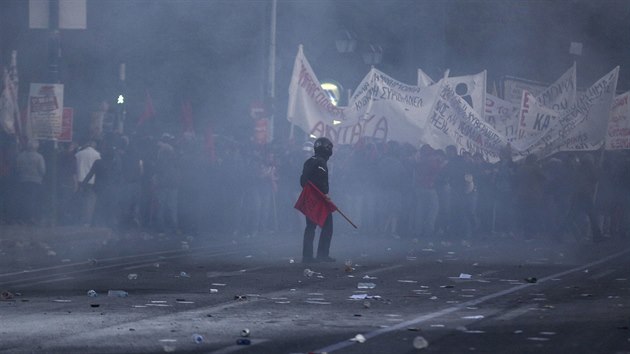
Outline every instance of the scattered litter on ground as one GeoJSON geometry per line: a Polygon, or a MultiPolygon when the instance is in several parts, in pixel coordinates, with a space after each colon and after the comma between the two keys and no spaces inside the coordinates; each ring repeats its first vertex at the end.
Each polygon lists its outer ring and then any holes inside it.
{"type": "Polygon", "coordinates": [[[413,340],[412,344],[415,349],[422,349],[427,348],[429,344],[427,340],[424,337],[420,336],[416,336],[413,340]]]}
{"type": "Polygon", "coordinates": [[[136,280],[138,278],[138,274],[134,273],[131,273],[127,275],[127,278],[130,280],[136,280]]]}
{"type": "Polygon", "coordinates": [[[2,291],[0,294],[0,299],[3,300],[9,300],[14,298],[14,294],[8,291],[2,291]]]}
{"type": "Polygon", "coordinates": [[[247,300],[247,296],[245,295],[235,295],[234,298],[234,300],[241,301],[247,300]]]}
{"type": "Polygon", "coordinates": [[[108,296],[111,297],[127,297],[129,293],[123,290],[108,290],[108,296]]]}
{"type": "Polygon", "coordinates": [[[87,296],[92,297],[97,297],[98,295],[98,293],[94,290],[90,290],[87,292],[87,296]]]}
{"type": "Polygon", "coordinates": [[[204,337],[202,335],[198,334],[193,334],[192,337],[193,342],[200,344],[204,341],[204,337]]]}
{"type": "Polygon", "coordinates": [[[527,340],[536,341],[548,341],[549,339],[550,338],[542,337],[528,337],[527,340]]]}
{"type": "Polygon", "coordinates": [[[376,287],[376,284],[374,283],[367,283],[359,282],[357,286],[358,289],[372,289],[376,287]]]}
{"type": "Polygon", "coordinates": [[[243,337],[248,337],[250,334],[250,330],[246,328],[244,329],[242,329],[240,334],[242,338],[243,337]]]}
{"type": "Polygon", "coordinates": [[[485,317],[482,315],[472,315],[468,316],[463,316],[462,319],[482,319],[485,317]]]}
{"type": "Polygon", "coordinates": [[[64,303],[68,303],[72,302],[72,300],[64,299],[56,299],[52,300],[53,302],[64,303]]]}
{"type": "Polygon", "coordinates": [[[188,278],[192,277],[186,272],[182,271],[181,273],[180,271],[179,277],[188,278]]]}
{"type": "Polygon", "coordinates": [[[549,331],[542,331],[538,333],[541,335],[545,335],[549,336],[557,334],[555,333],[557,332],[549,331]]]}
{"type": "Polygon", "coordinates": [[[415,280],[397,280],[398,282],[403,283],[417,283],[417,281],[415,280]]]}
{"type": "Polygon", "coordinates": [[[331,303],[331,302],[316,300],[306,300],[305,303],[311,304],[326,305],[330,305],[331,303]]]}
{"type": "Polygon", "coordinates": [[[459,277],[457,278],[462,279],[471,279],[473,275],[465,273],[460,273],[459,277]]]}
{"type": "Polygon", "coordinates": [[[361,343],[363,343],[367,340],[366,339],[362,334],[358,334],[354,336],[356,337],[351,338],[350,341],[361,343]]]}
{"type": "Polygon", "coordinates": [[[223,287],[221,286],[226,286],[226,284],[220,283],[213,283],[210,285],[215,286],[219,286],[223,287]]]}
{"type": "Polygon", "coordinates": [[[364,279],[369,280],[378,279],[377,277],[373,277],[368,275],[365,275],[361,278],[364,279]]]}

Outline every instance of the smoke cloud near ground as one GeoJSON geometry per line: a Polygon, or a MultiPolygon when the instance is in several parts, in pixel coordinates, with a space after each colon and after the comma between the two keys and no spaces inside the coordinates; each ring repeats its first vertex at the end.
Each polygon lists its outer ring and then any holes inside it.
{"type": "MultiPolygon", "coordinates": [[[[249,150],[253,132],[249,106],[255,101],[267,101],[271,1],[88,1],[88,29],[62,32],[62,75],[67,106],[75,107],[76,138],[85,140],[90,114],[104,100],[114,105],[116,95],[124,89],[127,94],[127,125],[132,128],[144,109],[146,93],[153,98],[158,125],[156,138],[164,132],[180,135],[180,112],[183,101],[192,101],[196,133],[202,137],[208,125],[214,129],[219,162],[209,168],[182,143],[179,147],[184,149],[180,211],[185,235],[217,234],[247,236],[274,233],[291,233],[300,238],[304,220],[292,207],[299,190],[298,180],[304,159],[311,155],[299,142],[289,149],[279,143],[273,147],[277,161],[277,195],[258,190],[260,173],[265,169],[264,158],[249,150]],[[125,87],[121,87],[119,72],[121,62],[126,64],[125,87]]],[[[285,120],[289,81],[297,48],[301,44],[319,77],[338,81],[346,89],[354,90],[371,66],[363,62],[363,50],[382,47],[383,61],[375,67],[403,82],[414,84],[418,67],[437,80],[449,68],[453,77],[488,70],[489,83],[498,81],[505,74],[543,82],[552,82],[577,60],[579,87],[586,87],[615,66],[628,62],[630,8],[627,1],[359,1],[281,1],[277,1],[276,94],[273,106],[278,142],[287,141],[289,125],[285,120]],[[341,31],[348,31],[358,42],[354,53],[339,53],[334,44],[341,31]],[[583,42],[583,55],[574,57],[568,52],[570,42],[583,42]]],[[[415,159],[415,152],[402,145],[387,149],[369,145],[356,150],[338,146],[331,160],[331,194],[360,226],[360,233],[372,238],[398,237],[425,242],[452,241],[464,235],[440,239],[418,234],[411,194],[402,195],[399,200],[384,196],[392,188],[407,184],[412,191],[413,171],[401,167],[399,175],[385,175],[399,166],[392,160],[383,161],[390,153],[405,164],[415,159]],[[393,207],[404,211],[395,222],[388,213],[393,207]]],[[[28,83],[45,81],[47,32],[24,28],[24,1],[11,1],[7,7],[19,14],[10,26],[20,41],[3,41],[1,54],[9,52],[9,43],[18,49],[22,101],[26,95],[28,83]]],[[[484,212],[484,223],[492,219],[496,204],[480,204],[477,211],[484,212]]],[[[336,216],[336,235],[356,233],[336,216]]],[[[628,72],[622,66],[618,90],[630,88],[628,72]]],[[[495,225],[485,225],[488,234],[495,225]]]]}

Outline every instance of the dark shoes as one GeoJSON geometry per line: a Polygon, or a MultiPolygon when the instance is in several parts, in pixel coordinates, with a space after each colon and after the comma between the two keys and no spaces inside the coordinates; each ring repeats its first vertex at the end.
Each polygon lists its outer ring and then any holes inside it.
{"type": "Polygon", "coordinates": [[[305,257],[302,259],[302,263],[307,264],[317,263],[317,260],[315,258],[311,257],[305,257]]]}

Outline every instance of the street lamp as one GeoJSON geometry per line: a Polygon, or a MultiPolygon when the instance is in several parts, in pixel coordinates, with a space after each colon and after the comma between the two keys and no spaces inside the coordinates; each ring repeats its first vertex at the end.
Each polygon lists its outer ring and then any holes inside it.
{"type": "Polygon", "coordinates": [[[365,64],[370,65],[376,65],[381,63],[383,54],[383,50],[381,46],[372,44],[370,44],[367,49],[363,54],[363,60],[365,64]]]}
{"type": "Polygon", "coordinates": [[[335,42],[336,48],[339,53],[351,53],[355,51],[357,44],[357,42],[353,35],[347,30],[343,30],[339,32],[338,37],[335,42]]]}

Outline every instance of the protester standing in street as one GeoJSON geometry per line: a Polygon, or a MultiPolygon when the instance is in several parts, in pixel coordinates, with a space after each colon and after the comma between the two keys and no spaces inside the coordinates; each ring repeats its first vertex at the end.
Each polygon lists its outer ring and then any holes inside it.
{"type": "MultiPolygon", "coordinates": [[[[328,168],[327,163],[333,152],[333,144],[328,138],[322,137],[314,141],[314,155],[305,161],[300,179],[301,186],[304,187],[309,181],[313,184],[327,197],[329,190],[328,168]]],[[[316,223],[306,217],[306,227],[304,232],[303,247],[303,263],[322,262],[335,262],[335,259],[329,256],[329,252],[333,230],[332,212],[327,217],[321,230],[317,252],[317,258],[313,258],[313,244],[315,233],[316,223]]]]}
{"type": "Polygon", "coordinates": [[[95,179],[94,177],[91,178],[84,183],[82,183],[92,167],[93,163],[101,158],[100,153],[95,149],[96,145],[96,141],[88,141],[84,148],[79,151],[75,154],[76,166],[75,181],[76,185],[75,190],[79,191],[81,203],[80,208],[82,216],[81,215],[81,220],[84,226],[89,226],[92,224],[94,211],[96,202],[96,195],[93,188],[95,179]]]}
{"type": "Polygon", "coordinates": [[[42,183],[46,170],[44,158],[38,151],[39,144],[37,140],[28,141],[27,149],[18,154],[16,166],[19,185],[21,210],[18,218],[28,223],[35,224],[39,223],[41,216],[41,203],[43,191],[42,187],[42,183]]]}

